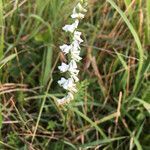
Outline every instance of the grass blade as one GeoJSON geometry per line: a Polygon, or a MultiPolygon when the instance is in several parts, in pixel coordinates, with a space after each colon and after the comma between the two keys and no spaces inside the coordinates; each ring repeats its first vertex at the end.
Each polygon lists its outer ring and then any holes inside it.
{"type": "Polygon", "coordinates": [[[108,144],[113,142],[119,140],[125,139],[127,137],[120,137],[116,138],[113,138],[101,140],[99,140],[89,143],[81,145],[78,147],[85,148],[88,149],[86,148],[91,148],[95,146],[108,144]]]}
{"type": "Polygon", "coordinates": [[[116,9],[116,10],[120,15],[127,25],[134,38],[135,41],[138,48],[137,51],[138,49],[139,59],[139,63],[136,77],[133,89],[133,92],[135,92],[137,88],[141,77],[141,73],[144,59],[144,54],[142,46],[138,35],[135,30],[133,26],[128,19],[124,13],[116,4],[113,0],[107,0],[112,6],[112,7],[116,9]]]}
{"type": "Polygon", "coordinates": [[[15,54],[13,54],[5,58],[0,61],[0,68],[1,70],[3,66],[13,59],[18,55],[15,54]]]}
{"type": "Polygon", "coordinates": [[[2,0],[0,0],[0,57],[1,59],[3,55],[4,41],[4,26],[3,13],[3,4],[2,0]]]}
{"type": "Polygon", "coordinates": [[[146,27],[146,31],[147,43],[150,43],[150,2],[147,0],[146,8],[147,7],[146,9],[147,13],[147,18],[146,25],[147,23],[146,27]]]}
{"type": "Polygon", "coordinates": [[[148,112],[150,113],[150,103],[148,103],[138,98],[135,98],[133,99],[141,103],[148,112]]]}
{"type": "Polygon", "coordinates": [[[95,127],[96,130],[100,132],[100,133],[104,139],[107,139],[107,137],[100,127],[97,127],[99,126],[95,123],[89,118],[77,109],[72,107],[70,105],[68,106],[70,110],[74,111],[75,113],[83,118],[88,122],[94,127],[95,127]]]}
{"type": "Polygon", "coordinates": [[[52,62],[53,51],[51,46],[48,46],[46,51],[45,52],[44,56],[43,57],[43,66],[42,71],[43,69],[42,73],[43,71],[41,82],[42,80],[42,84],[45,88],[46,86],[51,75],[50,76],[51,72],[52,62]]]}

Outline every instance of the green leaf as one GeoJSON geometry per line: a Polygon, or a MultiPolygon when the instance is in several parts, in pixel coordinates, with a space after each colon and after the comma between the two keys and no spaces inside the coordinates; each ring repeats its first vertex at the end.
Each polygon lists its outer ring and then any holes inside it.
{"type": "Polygon", "coordinates": [[[150,43],[150,2],[147,0],[146,5],[146,13],[147,17],[146,26],[146,34],[145,32],[147,39],[147,43],[150,43]]]}
{"type": "Polygon", "coordinates": [[[5,58],[0,61],[0,69],[6,64],[17,56],[17,54],[13,54],[5,58]]]}
{"type": "Polygon", "coordinates": [[[133,99],[141,103],[148,112],[150,113],[150,104],[146,102],[145,101],[138,98],[135,98],[133,99]]]}
{"type": "Polygon", "coordinates": [[[48,46],[47,49],[44,54],[43,59],[42,74],[42,79],[41,77],[42,84],[45,88],[51,76],[51,71],[52,63],[53,53],[52,46],[48,46]]]}
{"type": "Polygon", "coordinates": [[[0,59],[1,59],[3,55],[4,41],[4,26],[3,13],[3,4],[2,0],[0,0],[0,59]]]}
{"type": "Polygon", "coordinates": [[[53,130],[56,126],[56,122],[51,120],[51,121],[48,122],[47,130],[48,129],[49,130],[53,130]]]}
{"type": "Polygon", "coordinates": [[[113,142],[114,141],[125,139],[127,137],[120,137],[116,138],[110,138],[102,140],[99,140],[89,143],[78,146],[81,148],[87,148],[85,149],[91,148],[95,146],[108,144],[113,142]]]}

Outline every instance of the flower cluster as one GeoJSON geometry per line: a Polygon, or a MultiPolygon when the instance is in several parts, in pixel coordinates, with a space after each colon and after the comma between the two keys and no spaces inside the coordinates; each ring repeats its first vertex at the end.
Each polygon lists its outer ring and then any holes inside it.
{"type": "Polygon", "coordinates": [[[78,62],[82,59],[80,56],[80,43],[84,42],[83,41],[81,38],[81,32],[77,31],[77,28],[79,24],[79,21],[84,18],[84,13],[88,11],[80,4],[82,3],[78,3],[73,10],[71,17],[73,20],[74,18],[74,23],[67,25],[66,25],[62,28],[65,32],[69,32],[71,34],[72,40],[70,45],[64,44],[61,47],[60,45],[60,50],[65,54],[63,55],[67,55],[69,60],[68,59],[68,63],[66,63],[62,62],[62,63],[58,68],[62,73],[66,73],[68,74],[68,78],[67,79],[63,77],[58,81],[58,84],[62,87],[68,92],[66,96],[64,98],[60,99],[57,100],[58,104],[61,105],[68,103],[72,100],[74,99],[74,93],[78,92],[77,91],[76,84],[79,80],[78,75],[79,71],[77,67],[77,62],[78,62]]]}

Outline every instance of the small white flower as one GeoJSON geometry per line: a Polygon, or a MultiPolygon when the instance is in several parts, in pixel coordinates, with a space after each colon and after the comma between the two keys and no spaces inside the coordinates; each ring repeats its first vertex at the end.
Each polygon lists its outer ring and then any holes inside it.
{"type": "Polygon", "coordinates": [[[58,82],[58,83],[61,87],[67,80],[66,79],[62,77],[58,82]]]}
{"type": "Polygon", "coordinates": [[[64,31],[73,33],[78,26],[79,22],[79,20],[77,18],[74,23],[70,25],[66,25],[62,28],[64,31]]]}
{"type": "Polygon", "coordinates": [[[87,13],[86,12],[88,11],[82,7],[81,2],[80,4],[79,2],[75,8],[79,10],[81,12],[87,13]]]}
{"type": "Polygon", "coordinates": [[[69,91],[72,92],[77,92],[76,86],[72,78],[66,79],[62,77],[61,80],[58,81],[58,84],[64,88],[64,89],[69,91]]]}
{"type": "Polygon", "coordinates": [[[61,66],[58,66],[58,69],[62,72],[67,72],[68,70],[71,74],[75,73],[73,74],[78,74],[79,70],[77,70],[77,65],[75,61],[76,60],[71,60],[71,61],[67,66],[67,64],[62,62],[61,66]]]}
{"type": "Polygon", "coordinates": [[[83,19],[85,15],[81,13],[77,13],[76,11],[76,7],[75,9],[74,7],[73,12],[71,16],[73,19],[77,19],[75,18],[79,19],[83,19]]]}
{"type": "Polygon", "coordinates": [[[63,88],[71,92],[77,92],[76,85],[73,80],[74,79],[70,78],[62,85],[63,88]]]}
{"type": "Polygon", "coordinates": [[[77,65],[75,61],[76,60],[71,60],[71,63],[70,61],[68,71],[72,74],[76,74],[76,76],[79,72],[79,70],[77,70],[77,65]]]}
{"type": "Polygon", "coordinates": [[[73,78],[76,83],[77,81],[78,83],[79,79],[77,76],[79,72],[78,68],[77,70],[77,65],[75,60],[72,60],[69,64],[69,69],[68,70],[70,73],[71,78],[73,78]]]}
{"type": "Polygon", "coordinates": [[[81,4],[79,2],[73,10],[71,17],[74,19],[77,19],[75,18],[79,19],[83,19],[85,15],[82,13],[79,12],[87,12],[87,10],[83,8],[81,4]]]}
{"type": "Polygon", "coordinates": [[[65,104],[67,100],[67,96],[64,97],[60,99],[57,99],[57,103],[60,105],[61,105],[65,104]]]}
{"type": "Polygon", "coordinates": [[[80,43],[76,40],[74,40],[71,45],[72,47],[71,48],[78,50],[82,49],[80,47],[80,43]]]}
{"type": "MultiPolygon", "coordinates": [[[[64,63],[62,63],[60,67],[59,65],[58,68],[61,72],[67,72],[67,70],[70,74],[71,78],[73,78],[75,82],[78,82],[79,80],[77,76],[79,72],[78,68],[77,70],[77,65],[75,60],[71,60],[71,61],[68,65],[64,63]]],[[[60,81],[59,80],[60,85],[63,85],[61,83],[64,83],[65,81],[63,78],[60,83],[60,81]]]]}
{"type": "Polygon", "coordinates": [[[59,65],[58,68],[61,72],[65,72],[69,69],[69,65],[68,65],[64,63],[62,63],[60,67],[59,65]]]}
{"type": "Polygon", "coordinates": [[[70,100],[73,100],[74,98],[73,94],[70,92],[68,92],[68,96],[70,100]]]}
{"type": "Polygon", "coordinates": [[[68,103],[72,100],[74,99],[74,97],[72,93],[70,92],[68,92],[68,96],[67,94],[64,98],[60,99],[57,99],[58,104],[61,105],[68,103]]]}
{"type": "Polygon", "coordinates": [[[63,53],[64,51],[64,54],[68,54],[71,48],[71,46],[66,44],[63,45],[58,48],[60,48],[63,53]]]}
{"type": "Polygon", "coordinates": [[[71,74],[71,76],[70,74],[71,78],[73,78],[76,83],[77,81],[78,83],[79,79],[76,74],[71,74]]]}
{"type": "Polygon", "coordinates": [[[85,15],[81,13],[75,13],[70,16],[74,19],[76,18],[79,19],[83,19],[85,15]]]}
{"type": "Polygon", "coordinates": [[[80,51],[75,47],[73,47],[70,51],[71,57],[74,61],[79,62],[82,58],[78,55],[80,55],[80,51]]]}
{"type": "Polygon", "coordinates": [[[81,51],[75,51],[71,50],[71,58],[77,62],[79,62],[82,58],[79,56],[80,52],[81,51]]]}
{"type": "Polygon", "coordinates": [[[81,32],[77,31],[75,31],[74,34],[73,38],[74,40],[79,42],[79,43],[83,42],[83,41],[80,36],[81,36],[81,32]]]}

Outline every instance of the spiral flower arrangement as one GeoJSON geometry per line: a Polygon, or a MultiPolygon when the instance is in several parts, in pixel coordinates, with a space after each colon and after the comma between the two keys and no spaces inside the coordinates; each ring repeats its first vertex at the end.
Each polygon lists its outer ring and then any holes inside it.
{"type": "Polygon", "coordinates": [[[84,18],[85,14],[87,11],[83,6],[83,1],[81,5],[80,1],[75,7],[73,10],[71,17],[74,21],[74,23],[67,25],[66,25],[62,28],[65,32],[69,32],[71,34],[72,40],[69,42],[71,43],[70,45],[64,44],[59,47],[60,49],[64,54],[65,55],[67,55],[68,61],[68,63],[61,62],[63,63],[57,68],[59,69],[61,73],[66,73],[68,76],[68,78],[61,77],[61,78],[58,82],[58,83],[61,87],[67,91],[67,95],[64,97],[60,99],[57,99],[57,101],[59,105],[63,105],[68,103],[72,100],[74,99],[74,94],[78,91],[76,85],[77,82],[79,82],[78,74],[79,72],[77,65],[78,62],[82,59],[80,56],[80,49],[81,51],[80,44],[84,41],[81,39],[81,35],[82,33],[77,30],[80,20],[82,20],[84,18]]]}

